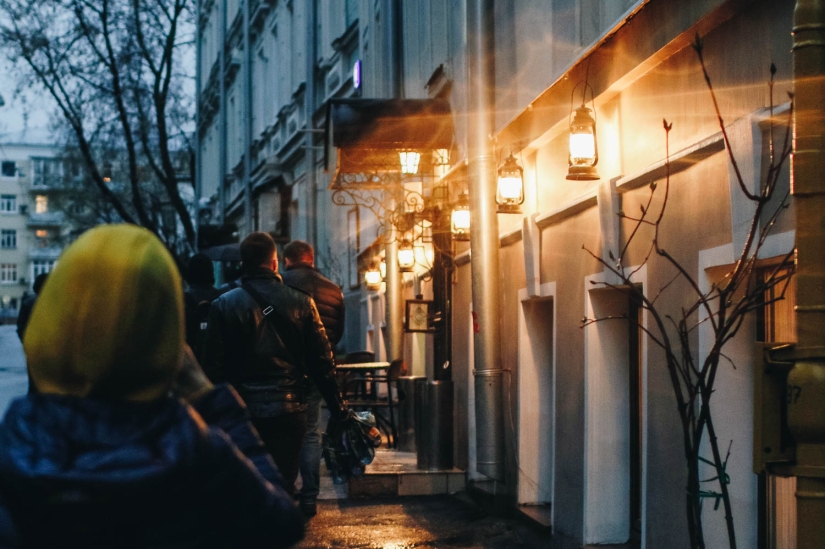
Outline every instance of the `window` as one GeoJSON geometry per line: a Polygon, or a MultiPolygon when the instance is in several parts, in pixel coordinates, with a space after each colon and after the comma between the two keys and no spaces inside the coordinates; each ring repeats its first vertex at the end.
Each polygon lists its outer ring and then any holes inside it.
{"type": "Polygon", "coordinates": [[[0,283],[8,284],[17,282],[17,265],[13,263],[2,263],[0,266],[0,283]]]}
{"type": "Polygon", "coordinates": [[[0,212],[7,213],[17,213],[16,195],[7,195],[3,194],[5,195],[0,195],[0,212]]]}
{"type": "Polygon", "coordinates": [[[55,261],[53,260],[34,260],[32,263],[32,279],[35,279],[38,275],[51,272],[54,267],[55,261]]]}
{"type": "Polygon", "coordinates": [[[48,236],[48,231],[44,229],[37,229],[35,233],[37,238],[47,238],[48,236]]]}
{"type": "Polygon", "coordinates": [[[48,197],[45,195],[37,195],[35,199],[35,213],[46,213],[48,210],[48,197]]]}
{"type": "Polygon", "coordinates": [[[0,171],[3,177],[16,177],[17,173],[16,167],[16,163],[13,161],[2,161],[1,168],[0,166],[0,171]]]}
{"type": "Polygon", "coordinates": [[[12,229],[3,229],[0,233],[0,248],[7,249],[12,249],[16,248],[16,230],[12,229]]]}

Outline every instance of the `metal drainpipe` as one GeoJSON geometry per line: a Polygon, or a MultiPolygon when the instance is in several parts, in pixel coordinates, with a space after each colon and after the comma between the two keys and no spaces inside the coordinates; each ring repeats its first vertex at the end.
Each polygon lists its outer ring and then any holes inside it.
{"type": "Polygon", "coordinates": [[[317,250],[318,244],[318,209],[316,161],[314,146],[315,138],[313,118],[315,93],[314,83],[314,72],[316,55],[315,48],[315,25],[316,21],[315,0],[310,0],[306,2],[307,10],[306,55],[305,114],[306,119],[305,148],[307,159],[307,178],[309,194],[309,202],[308,207],[311,218],[308,223],[309,229],[308,242],[317,250]]]}
{"type": "Polygon", "coordinates": [[[194,187],[195,204],[194,208],[195,216],[195,238],[194,251],[198,250],[200,222],[200,199],[202,195],[202,188],[200,160],[201,156],[200,147],[201,97],[202,76],[201,66],[202,68],[201,27],[201,3],[198,1],[196,12],[196,112],[195,120],[196,124],[194,139],[194,152],[192,160],[193,164],[194,179],[193,183],[194,187]]]}
{"type": "MultiPolygon", "coordinates": [[[[397,259],[399,244],[396,239],[395,229],[389,220],[389,216],[385,216],[385,234],[390,241],[385,248],[385,259],[387,266],[385,301],[386,305],[387,360],[391,361],[403,357],[403,329],[402,276],[399,270],[397,259]]],[[[400,19],[401,15],[395,0],[388,0],[384,3],[387,25],[385,32],[385,39],[387,46],[387,55],[389,62],[391,89],[391,96],[395,98],[403,97],[401,54],[399,46],[400,19]]],[[[386,193],[385,204],[387,213],[394,210],[397,205],[397,198],[386,193]]]]}
{"type": "Polygon", "coordinates": [[[503,375],[499,334],[499,246],[498,223],[495,205],[496,170],[494,149],[491,141],[494,109],[494,0],[471,0],[467,6],[467,27],[469,82],[468,151],[469,191],[471,218],[472,282],[474,326],[474,376],[477,443],[477,468],[479,472],[495,480],[504,481],[503,375]]]}
{"type": "Polygon", "coordinates": [[[797,220],[796,236],[798,289],[797,314],[798,337],[797,354],[810,357],[796,361],[788,377],[788,386],[800,388],[798,400],[788,403],[788,422],[797,443],[797,549],[821,548],[825,534],[825,356],[825,255],[822,250],[825,225],[825,186],[821,175],[825,169],[825,134],[825,29],[825,0],[798,0],[795,8],[793,36],[793,61],[795,98],[794,115],[794,152],[792,163],[792,184],[797,220]]]}
{"type": "Polygon", "coordinates": [[[244,95],[243,106],[244,147],[243,166],[244,206],[246,235],[253,232],[251,184],[250,174],[251,168],[252,124],[251,56],[250,25],[250,0],[243,0],[243,39],[244,45],[243,68],[243,87],[244,95]]]}
{"type": "Polygon", "coordinates": [[[225,77],[226,69],[225,55],[226,51],[226,35],[227,1],[223,0],[220,4],[219,63],[219,168],[218,195],[219,221],[222,226],[225,222],[226,212],[226,200],[225,183],[227,168],[227,128],[226,81],[225,77]]]}

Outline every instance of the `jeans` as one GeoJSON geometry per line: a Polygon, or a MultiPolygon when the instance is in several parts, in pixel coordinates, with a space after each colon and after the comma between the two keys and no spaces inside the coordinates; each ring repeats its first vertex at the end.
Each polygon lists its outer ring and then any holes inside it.
{"type": "Polygon", "coordinates": [[[300,470],[302,481],[302,486],[300,494],[301,503],[312,503],[316,502],[320,489],[320,464],[322,456],[322,440],[320,428],[320,423],[322,396],[314,384],[307,388],[306,398],[307,408],[307,426],[303,441],[300,459],[300,470]]]}
{"type": "Polygon", "coordinates": [[[294,485],[298,474],[302,440],[306,432],[307,416],[306,412],[296,412],[273,417],[255,417],[251,418],[252,423],[258,432],[265,446],[286,482],[285,488],[290,494],[294,493],[294,485]]]}

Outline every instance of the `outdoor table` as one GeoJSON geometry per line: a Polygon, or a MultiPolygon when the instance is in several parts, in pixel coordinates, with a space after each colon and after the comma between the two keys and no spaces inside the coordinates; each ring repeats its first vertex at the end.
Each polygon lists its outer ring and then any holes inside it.
{"type": "MultiPolygon", "coordinates": [[[[345,374],[349,372],[353,372],[359,377],[349,380],[342,378],[342,384],[341,388],[345,398],[347,397],[346,392],[346,384],[354,381],[363,383],[365,387],[370,375],[371,376],[378,371],[385,371],[390,367],[390,362],[365,362],[361,363],[352,363],[336,364],[336,371],[345,374]]],[[[373,399],[377,398],[375,391],[375,385],[372,383],[370,394],[373,399]]]]}

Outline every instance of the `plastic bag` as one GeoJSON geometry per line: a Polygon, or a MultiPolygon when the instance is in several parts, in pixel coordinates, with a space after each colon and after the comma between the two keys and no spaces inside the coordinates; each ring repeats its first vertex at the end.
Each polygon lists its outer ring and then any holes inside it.
{"type": "Polygon", "coordinates": [[[323,436],[323,454],[326,466],[330,472],[335,484],[342,484],[352,477],[358,478],[362,476],[366,466],[373,461],[375,454],[375,449],[381,445],[381,435],[377,428],[374,415],[370,411],[356,412],[350,410],[348,416],[343,420],[330,419],[327,427],[327,431],[323,436]]]}

